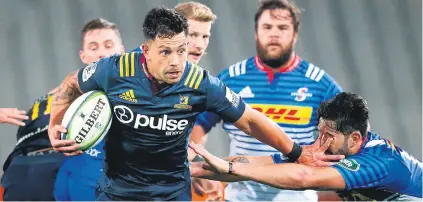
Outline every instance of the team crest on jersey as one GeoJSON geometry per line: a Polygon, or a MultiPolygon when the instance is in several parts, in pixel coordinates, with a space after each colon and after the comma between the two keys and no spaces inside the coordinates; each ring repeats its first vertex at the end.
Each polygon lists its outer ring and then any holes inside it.
{"type": "Polygon", "coordinates": [[[305,100],[308,97],[312,97],[312,93],[308,93],[308,88],[306,87],[302,87],[297,90],[297,92],[293,92],[292,91],[291,96],[295,96],[295,101],[296,101],[300,102],[305,100]]]}
{"type": "Polygon", "coordinates": [[[86,66],[83,70],[82,77],[83,82],[85,82],[93,75],[96,70],[97,64],[97,62],[95,62],[91,63],[92,64],[86,66]]]}
{"type": "Polygon", "coordinates": [[[352,159],[343,159],[337,164],[340,166],[352,171],[358,171],[360,167],[360,165],[356,160],[352,159]]]}
{"type": "Polygon", "coordinates": [[[188,104],[189,100],[189,96],[184,96],[180,95],[180,102],[179,104],[175,104],[174,107],[175,108],[180,109],[184,109],[191,110],[192,108],[193,107],[188,104]]]}

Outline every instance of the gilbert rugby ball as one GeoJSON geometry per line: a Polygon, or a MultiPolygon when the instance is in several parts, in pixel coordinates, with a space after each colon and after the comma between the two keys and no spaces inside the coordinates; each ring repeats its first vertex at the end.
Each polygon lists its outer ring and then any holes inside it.
{"type": "Polygon", "coordinates": [[[112,116],[110,104],[105,93],[101,91],[91,91],[82,95],[75,100],[66,111],[61,124],[67,129],[67,133],[61,133],[61,140],[68,140],[72,139],[76,141],[76,143],[80,145],[80,150],[84,151],[96,146],[104,137],[110,128],[112,120],[112,116]]]}

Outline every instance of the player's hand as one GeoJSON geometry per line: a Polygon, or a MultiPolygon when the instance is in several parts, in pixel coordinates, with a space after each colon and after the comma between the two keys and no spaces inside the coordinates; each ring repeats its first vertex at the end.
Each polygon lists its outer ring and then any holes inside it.
{"type": "Polygon", "coordinates": [[[323,139],[324,138],[320,137],[311,145],[303,146],[302,148],[303,150],[301,155],[297,162],[305,165],[314,166],[330,166],[335,164],[338,162],[334,162],[345,158],[345,156],[343,155],[326,155],[325,152],[329,147],[331,143],[334,139],[331,137],[323,139]]]}
{"type": "Polygon", "coordinates": [[[0,123],[6,123],[15,125],[20,126],[25,126],[25,124],[23,121],[23,120],[27,120],[30,118],[26,115],[26,111],[17,109],[18,108],[0,108],[0,123]]]}
{"type": "Polygon", "coordinates": [[[223,192],[222,194],[223,187],[221,183],[217,181],[210,180],[199,178],[194,178],[193,176],[192,180],[192,184],[194,191],[200,196],[204,196],[205,194],[209,197],[205,200],[208,201],[221,201],[223,198],[223,192]]]}
{"type": "Polygon", "coordinates": [[[227,174],[229,169],[229,165],[228,161],[226,161],[209,153],[203,146],[196,144],[193,142],[189,142],[189,147],[196,153],[202,157],[207,164],[203,164],[203,169],[208,170],[210,170],[216,173],[223,174],[227,174]]]}
{"type": "Polygon", "coordinates": [[[54,150],[59,152],[63,152],[65,156],[70,156],[82,154],[82,151],[78,150],[80,146],[76,144],[75,140],[61,140],[60,138],[60,134],[62,133],[66,133],[67,131],[64,126],[60,125],[55,125],[55,126],[48,129],[48,133],[51,144],[54,150]]]}

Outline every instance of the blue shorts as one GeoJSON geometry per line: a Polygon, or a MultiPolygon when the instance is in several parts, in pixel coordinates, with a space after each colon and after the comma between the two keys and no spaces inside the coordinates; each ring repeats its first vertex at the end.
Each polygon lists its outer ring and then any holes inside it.
{"type": "Polygon", "coordinates": [[[12,159],[9,166],[3,175],[1,182],[4,189],[4,201],[50,201],[54,200],[53,192],[56,175],[65,157],[63,154],[57,153],[52,153],[36,156],[17,156],[12,159]]]}
{"type": "Polygon", "coordinates": [[[77,157],[73,158],[71,157],[64,162],[57,175],[54,191],[54,196],[57,201],[93,201],[96,199],[95,190],[97,181],[101,175],[102,160],[97,159],[93,159],[90,157],[77,157]]]}

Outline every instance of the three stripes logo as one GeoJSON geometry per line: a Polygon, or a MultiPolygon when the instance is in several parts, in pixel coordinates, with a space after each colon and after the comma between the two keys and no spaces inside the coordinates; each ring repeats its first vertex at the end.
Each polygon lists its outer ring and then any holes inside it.
{"type": "Polygon", "coordinates": [[[192,63],[191,68],[186,79],[185,80],[184,85],[190,88],[197,89],[198,89],[199,86],[202,80],[204,75],[203,70],[202,68],[195,64],[193,64],[192,63]]]}
{"type": "Polygon", "coordinates": [[[125,92],[118,96],[122,99],[135,103],[137,103],[137,99],[135,97],[133,90],[132,89],[125,92]]]}
{"type": "Polygon", "coordinates": [[[119,69],[120,77],[134,77],[135,75],[135,52],[131,52],[133,53],[127,53],[124,55],[120,56],[119,63],[119,69]]]}

